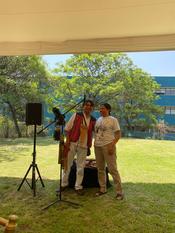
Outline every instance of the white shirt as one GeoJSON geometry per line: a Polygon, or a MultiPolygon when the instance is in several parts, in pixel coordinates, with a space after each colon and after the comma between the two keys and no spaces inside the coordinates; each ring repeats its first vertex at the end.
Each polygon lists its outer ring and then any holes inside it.
{"type": "Polygon", "coordinates": [[[115,132],[120,130],[120,127],[117,119],[111,116],[106,116],[108,117],[100,117],[97,121],[95,127],[95,138],[94,145],[98,147],[104,146],[112,142],[115,138],[115,132]]]}

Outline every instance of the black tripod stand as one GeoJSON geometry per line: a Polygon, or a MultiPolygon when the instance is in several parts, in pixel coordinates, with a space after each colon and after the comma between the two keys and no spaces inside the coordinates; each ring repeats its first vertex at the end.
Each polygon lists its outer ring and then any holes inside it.
{"type": "Polygon", "coordinates": [[[36,123],[34,126],[34,136],[33,151],[32,156],[33,154],[33,160],[28,169],[18,189],[17,188],[18,192],[22,186],[25,180],[26,182],[33,191],[33,196],[36,196],[36,183],[38,179],[38,177],[36,180],[36,173],[38,173],[38,176],[43,187],[45,187],[39,171],[38,167],[36,163],[36,123]],[[32,170],[32,180],[31,184],[29,183],[27,179],[26,179],[28,174],[30,171],[31,168],[32,170]]]}
{"type": "Polygon", "coordinates": [[[68,161],[65,161],[66,157],[65,159],[64,148],[64,135],[63,131],[64,125],[62,125],[64,124],[60,125],[61,129],[60,134],[61,132],[60,136],[59,145],[59,155],[58,162],[60,165],[60,175],[59,190],[57,195],[57,199],[51,203],[47,206],[43,208],[43,210],[47,209],[51,206],[57,203],[61,203],[62,202],[67,203],[75,207],[81,206],[78,204],[70,201],[64,200],[62,198],[62,192],[61,188],[62,180],[62,173],[63,169],[66,169],[66,162],[68,161]]]}

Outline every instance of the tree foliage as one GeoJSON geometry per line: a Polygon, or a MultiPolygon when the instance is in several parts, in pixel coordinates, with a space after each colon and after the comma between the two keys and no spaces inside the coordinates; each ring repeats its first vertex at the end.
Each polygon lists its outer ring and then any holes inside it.
{"type": "Polygon", "coordinates": [[[113,112],[120,120],[121,124],[128,129],[135,129],[138,127],[143,129],[148,128],[155,124],[157,116],[161,113],[161,108],[154,104],[157,97],[155,93],[159,86],[151,76],[139,68],[134,65],[131,59],[129,59],[127,55],[123,53],[118,53],[112,54],[90,54],[74,55],[63,64],[58,64],[58,67],[54,71],[57,88],[55,97],[59,99],[61,107],[67,108],[76,103],[80,97],[83,98],[83,95],[93,100],[97,106],[103,102],[110,102],[114,110],[113,112]]]}
{"type": "Polygon", "coordinates": [[[37,56],[16,56],[12,57],[4,56],[0,58],[0,87],[1,99],[0,97],[1,114],[5,116],[6,119],[11,118],[15,125],[18,137],[21,137],[20,127],[19,129],[18,121],[24,121],[25,113],[25,106],[27,102],[44,102],[46,98],[47,89],[48,85],[48,76],[47,72],[46,67],[41,58],[37,56]]]}

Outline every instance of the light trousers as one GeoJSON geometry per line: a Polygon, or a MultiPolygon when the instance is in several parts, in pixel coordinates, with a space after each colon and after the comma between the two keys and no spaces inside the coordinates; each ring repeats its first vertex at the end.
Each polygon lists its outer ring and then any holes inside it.
{"type": "Polygon", "coordinates": [[[77,144],[73,143],[70,144],[70,149],[68,153],[67,170],[65,171],[63,171],[62,186],[63,187],[68,186],[68,180],[72,164],[76,154],[77,158],[77,165],[76,163],[77,168],[76,175],[76,179],[75,188],[76,190],[81,189],[83,188],[82,183],[84,175],[84,170],[86,158],[87,153],[87,149],[82,147],[77,146],[77,144]]]}
{"type": "Polygon", "coordinates": [[[108,145],[104,145],[106,146],[99,147],[95,147],[95,154],[97,166],[98,172],[98,178],[101,192],[106,192],[106,165],[107,163],[108,170],[112,177],[114,182],[116,194],[122,194],[122,190],[121,181],[120,175],[117,169],[116,154],[116,146],[113,154],[109,154],[108,151],[108,145]]]}

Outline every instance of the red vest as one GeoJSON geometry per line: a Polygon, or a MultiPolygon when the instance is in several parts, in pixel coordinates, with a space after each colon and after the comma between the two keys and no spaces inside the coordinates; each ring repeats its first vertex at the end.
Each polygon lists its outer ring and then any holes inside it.
{"type": "MultiPolygon", "coordinates": [[[[74,123],[72,128],[69,132],[69,138],[71,142],[77,142],[79,138],[80,134],[80,127],[82,122],[84,118],[83,115],[83,113],[77,113],[75,117],[74,123]]],[[[90,147],[91,147],[92,143],[92,133],[94,130],[94,128],[96,120],[92,115],[91,117],[88,129],[87,146],[90,147]]]]}

